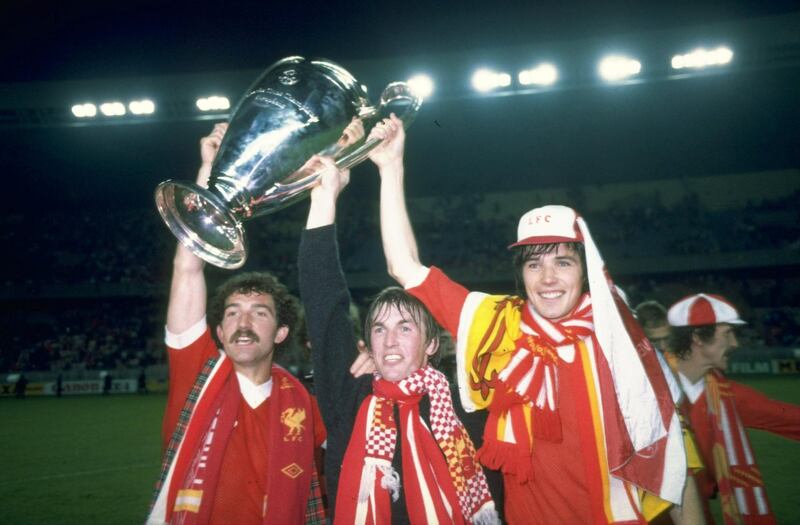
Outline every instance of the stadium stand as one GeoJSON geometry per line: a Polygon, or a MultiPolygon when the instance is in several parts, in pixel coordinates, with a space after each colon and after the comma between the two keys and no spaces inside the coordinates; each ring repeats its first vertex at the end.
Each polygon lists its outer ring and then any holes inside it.
{"type": "MultiPolygon", "coordinates": [[[[175,240],[152,208],[48,213],[34,216],[10,215],[1,218],[0,241],[9,248],[3,264],[0,304],[5,338],[0,356],[0,371],[62,371],[135,369],[162,364],[163,310],[175,240]]],[[[584,212],[604,256],[633,304],[655,298],[667,304],[697,290],[721,293],[740,304],[746,318],[753,320],[742,333],[746,346],[792,347],[800,345],[800,210],[800,189],[781,197],[757,198],[750,196],[738,205],[712,206],[693,190],[671,197],[669,204],[652,185],[614,201],[615,188],[606,189],[605,206],[584,212]]],[[[519,196],[473,194],[415,198],[410,203],[420,246],[427,260],[450,269],[462,279],[490,288],[503,286],[507,270],[490,264],[509,242],[495,234],[500,231],[514,232],[519,209],[501,204],[519,196]]],[[[379,236],[375,203],[344,207],[339,221],[345,269],[352,277],[355,298],[365,302],[371,294],[388,284],[379,236]]],[[[264,219],[245,224],[251,245],[269,248],[253,249],[246,268],[269,268],[293,287],[296,283],[295,256],[305,210],[304,203],[281,211],[280,220],[264,219]]],[[[597,195],[595,188],[563,192],[560,202],[585,210],[586,194],[597,195]]],[[[227,273],[210,267],[209,280],[212,285],[227,273]]],[[[299,371],[304,368],[299,350],[291,360],[299,371]]]]}

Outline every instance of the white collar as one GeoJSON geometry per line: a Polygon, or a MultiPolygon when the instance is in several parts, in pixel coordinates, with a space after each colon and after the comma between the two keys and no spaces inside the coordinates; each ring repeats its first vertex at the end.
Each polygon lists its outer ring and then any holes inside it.
{"type": "Polygon", "coordinates": [[[692,384],[688,378],[680,372],[677,373],[683,390],[691,404],[694,404],[703,393],[705,389],[705,377],[701,378],[698,382],[692,384]]]}
{"type": "Polygon", "coordinates": [[[255,384],[248,378],[239,372],[235,372],[239,381],[240,390],[243,397],[249,406],[254,409],[256,408],[270,397],[272,389],[273,382],[271,377],[267,382],[257,385],[255,384]]]}

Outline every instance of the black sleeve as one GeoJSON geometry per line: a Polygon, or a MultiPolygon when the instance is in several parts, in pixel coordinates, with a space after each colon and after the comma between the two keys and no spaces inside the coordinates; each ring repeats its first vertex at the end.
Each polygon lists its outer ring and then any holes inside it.
{"type": "Polygon", "coordinates": [[[330,505],[334,504],[341,463],[350,438],[359,406],[371,389],[371,376],[354,379],[348,370],[356,355],[356,338],[349,312],[350,296],[339,258],[335,224],[303,231],[299,251],[298,262],[300,295],[304,306],[308,333],[311,346],[315,390],[321,413],[328,435],[325,461],[330,505]]]}
{"type": "Polygon", "coordinates": [[[324,422],[329,431],[343,424],[352,426],[355,415],[354,380],[349,372],[350,365],[356,356],[356,343],[354,328],[349,314],[350,296],[339,258],[335,224],[304,231],[301,238],[298,261],[300,295],[305,310],[306,322],[311,345],[315,388],[324,422]]]}

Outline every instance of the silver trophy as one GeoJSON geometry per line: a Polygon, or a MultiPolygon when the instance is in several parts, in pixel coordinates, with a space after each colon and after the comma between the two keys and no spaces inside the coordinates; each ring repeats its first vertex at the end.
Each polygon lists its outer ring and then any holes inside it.
{"type": "Polygon", "coordinates": [[[186,181],[170,180],[160,183],[155,191],[156,205],[163,219],[175,236],[197,256],[214,265],[229,269],[241,268],[247,257],[247,245],[243,221],[277,211],[305,197],[320,175],[320,166],[311,159],[318,154],[332,157],[340,169],[349,168],[364,160],[381,140],[367,140],[370,130],[393,111],[407,127],[412,123],[421,104],[421,98],[413,94],[405,82],[393,82],[385,88],[376,107],[369,105],[365,89],[345,68],[326,60],[308,60],[302,57],[288,57],[272,65],[253,84],[237,104],[215,160],[207,189],[186,181]],[[362,124],[364,133],[355,142],[342,140],[346,129],[355,119],[362,124]]]}

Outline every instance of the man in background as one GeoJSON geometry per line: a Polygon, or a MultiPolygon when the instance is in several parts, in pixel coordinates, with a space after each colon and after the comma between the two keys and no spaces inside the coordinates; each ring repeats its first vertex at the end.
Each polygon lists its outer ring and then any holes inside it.
{"type": "Polygon", "coordinates": [[[695,434],[705,469],[695,473],[703,502],[707,523],[714,523],[707,500],[719,494],[725,524],[767,525],[776,523],[746,429],[753,427],[800,441],[800,406],[777,401],[725,377],[729,354],[739,346],[735,328],[745,323],[734,306],[722,296],[700,293],[678,301],[668,309],[668,321],[673,328],[669,349],[677,358],[678,377],[686,398],[681,407],[695,434]]]}

